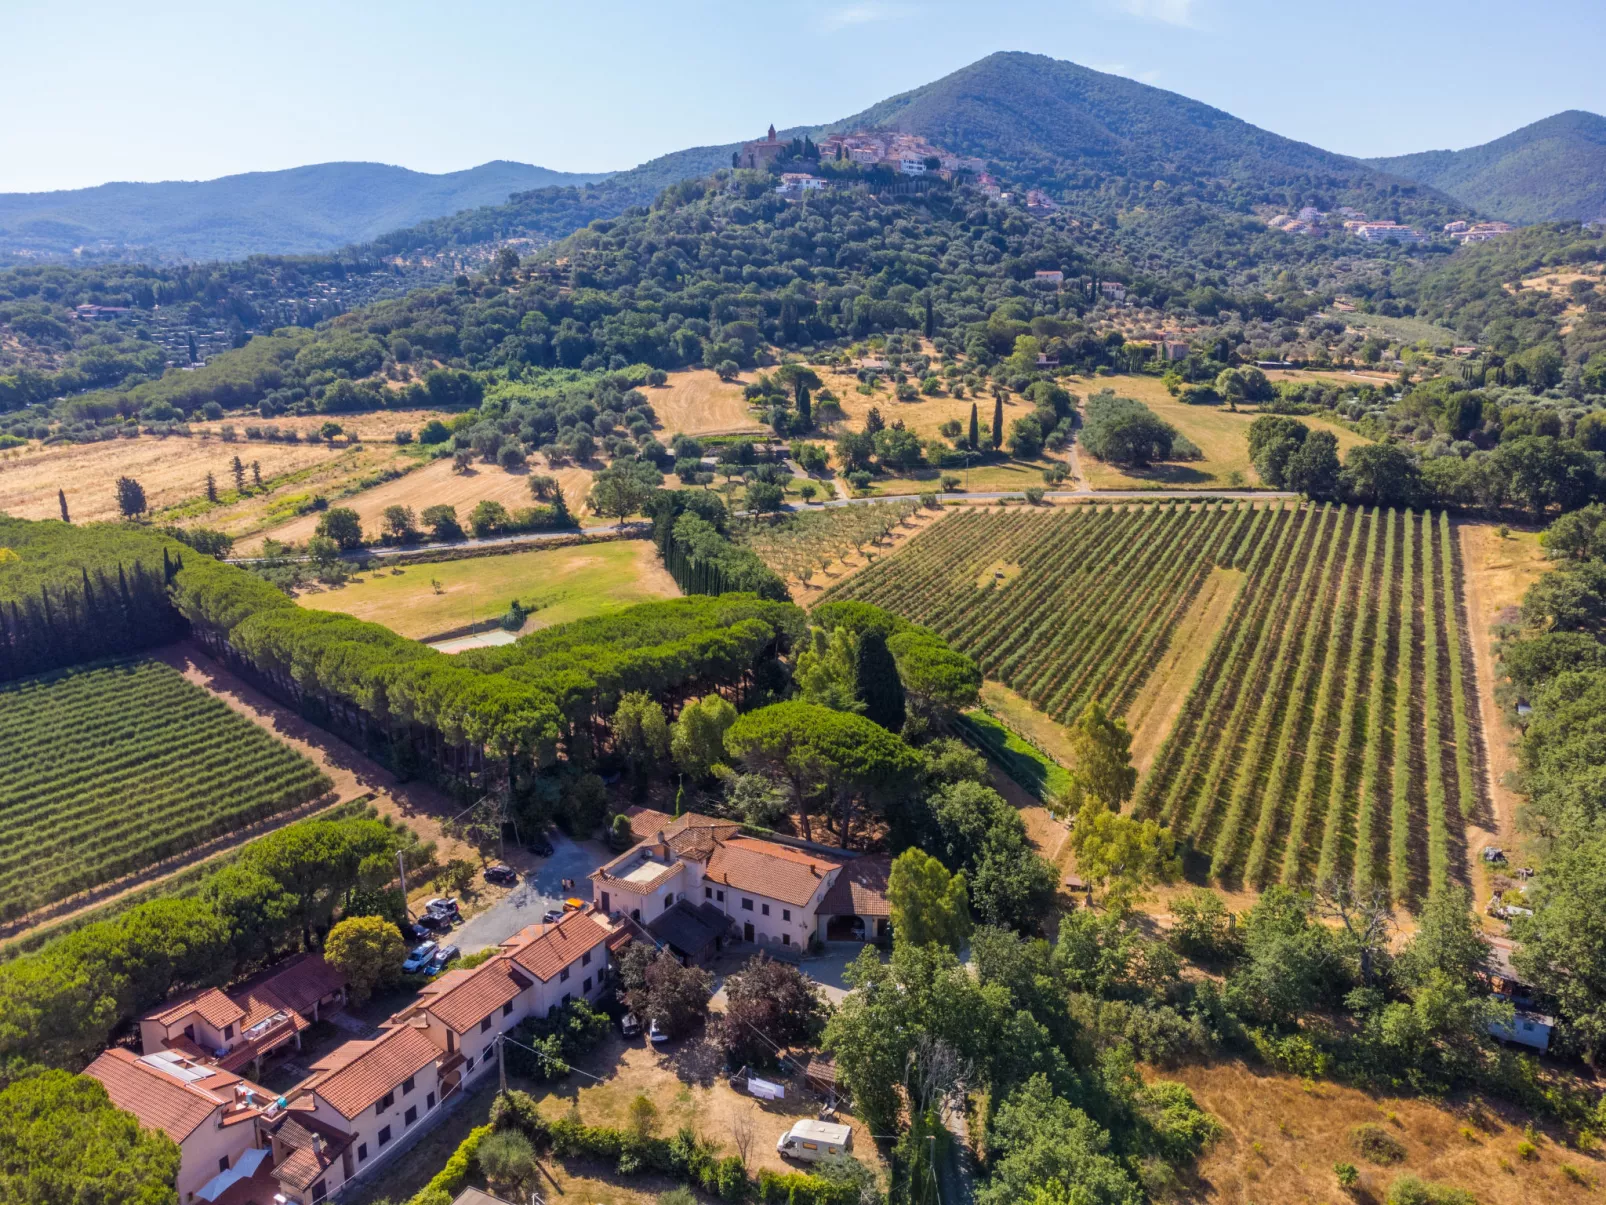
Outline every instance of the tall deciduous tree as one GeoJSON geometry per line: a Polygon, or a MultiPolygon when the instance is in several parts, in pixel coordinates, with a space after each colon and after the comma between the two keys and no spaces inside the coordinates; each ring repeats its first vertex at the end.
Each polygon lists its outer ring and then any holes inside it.
{"type": "Polygon", "coordinates": [[[728,757],[724,741],[725,734],[738,717],[734,706],[718,694],[711,694],[683,706],[677,719],[670,727],[670,748],[677,767],[694,780],[706,779],[717,766],[724,764],[728,757]]]}
{"type": "Polygon", "coordinates": [[[1069,742],[1072,752],[1074,785],[1082,794],[1116,812],[1129,800],[1136,785],[1137,771],[1131,764],[1130,751],[1132,737],[1123,719],[1110,717],[1100,702],[1093,699],[1069,728],[1069,742]]]}
{"type": "Polygon", "coordinates": [[[141,484],[131,477],[123,476],[117,479],[115,487],[119,509],[126,518],[136,518],[147,510],[146,496],[141,484]]]}
{"type": "Polygon", "coordinates": [[[1173,881],[1181,875],[1181,862],[1171,830],[1152,820],[1139,820],[1113,812],[1095,797],[1085,801],[1073,824],[1070,839],[1080,873],[1089,883],[1106,888],[1106,900],[1113,906],[1125,906],[1139,897],[1144,889],[1155,884],[1173,881]]]}
{"type": "Polygon", "coordinates": [[[348,981],[348,993],[353,1004],[360,1005],[367,1001],[376,988],[391,985],[399,981],[406,954],[405,944],[396,926],[380,916],[354,916],[342,920],[332,928],[326,940],[324,954],[326,960],[345,975],[348,981]]]}
{"type": "Polygon", "coordinates": [[[950,874],[940,861],[917,848],[912,848],[899,855],[892,865],[887,892],[895,941],[919,945],[935,943],[956,950],[962,946],[971,931],[964,873],[950,874]]]}

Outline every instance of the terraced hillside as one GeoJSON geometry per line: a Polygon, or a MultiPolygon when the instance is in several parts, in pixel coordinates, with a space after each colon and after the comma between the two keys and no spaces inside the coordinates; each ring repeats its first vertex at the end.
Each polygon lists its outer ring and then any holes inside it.
{"type": "Polygon", "coordinates": [[[1463,820],[1487,806],[1456,553],[1447,515],[1323,506],[1166,503],[956,514],[837,588],[830,596],[873,602],[930,626],[978,660],[984,671],[1063,723],[1096,698],[1118,713],[1129,708],[1212,569],[1229,566],[1244,573],[1243,585],[1137,795],[1137,811],[1162,818],[1206,858],[1216,879],[1253,885],[1346,876],[1409,901],[1464,870],[1463,820]]]}

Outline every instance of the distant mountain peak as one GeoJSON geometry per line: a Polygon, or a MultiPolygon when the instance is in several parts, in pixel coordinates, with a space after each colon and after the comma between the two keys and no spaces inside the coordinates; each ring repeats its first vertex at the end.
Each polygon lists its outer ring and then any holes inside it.
{"type": "Polygon", "coordinates": [[[1489,142],[1460,150],[1437,150],[1367,161],[1380,169],[1436,187],[1476,209],[1510,221],[1587,220],[1606,215],[1606,117],[1576,108],[1551,115],[1489,142]]]}

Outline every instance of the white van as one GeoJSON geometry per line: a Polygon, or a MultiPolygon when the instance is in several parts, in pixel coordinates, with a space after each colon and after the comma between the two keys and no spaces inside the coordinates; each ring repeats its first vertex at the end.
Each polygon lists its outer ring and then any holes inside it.
{"type": "Polygon", "coordinates": [[[852,1135],[851,1127],[845,1124],[825,1122],[810,1119],[796,1122],[793,1127],[779,1138],[776,1149],[779,1155],[809,1162],[846,1154],[851,1151],[852,1135]]]}

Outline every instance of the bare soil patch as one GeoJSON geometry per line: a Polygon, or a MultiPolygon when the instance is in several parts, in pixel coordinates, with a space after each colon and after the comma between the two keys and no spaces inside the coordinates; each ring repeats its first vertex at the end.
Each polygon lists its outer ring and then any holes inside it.
{"type": "Polygon", "coordinates": [[[264,479],[338,459],[342,453],[322,445],[251,442],[180,436],[140,438],[36,448],[9,459],[0,458],[0,511],[24,519],[60,518],[57,490],[65,491],[72,522],[113,520],[120,517],[114,485],[117,477],[130,476],[144,487],[148,505],[156,511],[204,495],[207,472],[212,472],[220,489],[232,488],[231,462],[236,455],[247,465],[259,461],[264,479]]]}

